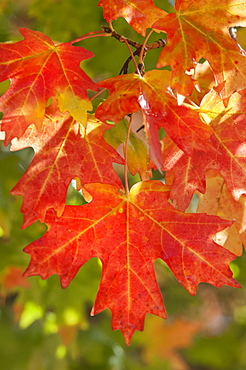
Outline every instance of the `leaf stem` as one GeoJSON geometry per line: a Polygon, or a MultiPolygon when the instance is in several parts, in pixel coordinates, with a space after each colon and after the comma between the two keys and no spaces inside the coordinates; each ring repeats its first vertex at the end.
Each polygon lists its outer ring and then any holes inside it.
{"type": "Polygon", "coordinates": [[[123,37],[125,43],[129,51],[134,64],[136,69],[136,73],[141,76],[138,66],[138,65],[135,58],[134,54],[126,38],[123,37]]]}
{"type": "Polygon", "coordinates": [[[125,160],[124,171],[124,180],[125,184],[126,196],[129,197],[129,192],[128,175],[128,151],[130,136],[131,129],[132,123],[132,114],[129,121],[128,129],[126,137],[126,139],[124,147],[124,156],[125,160]]]}
{"type": "Polygon", "coordinates": [[[103,37],[107,36],[105,37],[112,36],[102,31],[96,31],[94,32],[90,32],[75,39],[71,41],[71,44],[79,42],[83,40],[100,36],[105,36],[103,37]]]}
{"type": "Polygon", "coordinates": [[[101,90],[90,99],[91,101],[96,98],[102,93],[108,89],[104,88],[101,90]]]}
{"type": "Polygon", "coordinates": [[[143,64],[144,55],[145,55],[147,51],[146,46],[148,40],[154,31],[153,28],[149,33],[145,39],[143,44],[141,50],[139,57],[139,64],[143,64]]]}

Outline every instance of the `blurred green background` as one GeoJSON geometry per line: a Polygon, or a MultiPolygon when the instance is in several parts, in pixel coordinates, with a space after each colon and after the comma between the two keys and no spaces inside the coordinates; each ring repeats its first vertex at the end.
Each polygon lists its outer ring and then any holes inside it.
{"type": "MultiPolygon", "coordinates": [[[[29,256],[21,251],[25,246],[42,235],[46,229],[45,225],[37,223],[22,231],[21,197],[13,197],[10,192],[27,168],[34,152],[29,148],[18,152],[11,152],[0,143],[0,370],[78,370],[82,369],[101,370],[142,370],[246,370],[246,283],[245,256],[238,259],[231,265],[237,279],[244,287],[238,290],[227,287],[218,289],[206,284],[201,284],[195,297],[190,296],[177,282],[165,265],[158,260],[155,265],[157,277],[162,291],[168,315],[167,321],[147,314],[144,332],[137,332],[134,336],[130,347],[126,346],[120,332],[111,330],[111,313],[106,311],[94,317],[90,317],[90,311],[97,292],[101,271],[99,261],[94,258],[83,267],[67,289],[62,290],[57,276],[53,276],[44,282],[38,277],[23,279],[22,274],[29,262],[29,256]]],[[[101,30],[101,24],[106,24],[102,17],[103,11],[97,6],[98,0],[0,0],[0,41],[16,40],[21,39],[17,28],[24,27],[42,31],[55,40],[65,42],[76,38],[88,32],[101,30]]],[[[118,74],[129,55],[126,46],[111,38],[94,38],[79,44],[94,52],[96,56],[83,65],[87,73],[97,81],[118,74]]],[[[141,37],[134,32],[122,18],[113,23],[118,32],[137,41],[141,41],[141,37]]],[[[79,194],[70,186],[67,198],[68,204],[79,204],[81,200],[79,194]]],[[[147,69],[154,68],[158,55],[158,49],[149,53],[146,60],[147,69]]],[[[154,3],[168,11],[172,11],[172,5],[166,0],[159,0],[154,3]]],[[[4,91],[6,84],[0,84],[0,92],[4,91]]],[[[154,35],[153,39],[159,39],[160,35],[154,35]]]]}

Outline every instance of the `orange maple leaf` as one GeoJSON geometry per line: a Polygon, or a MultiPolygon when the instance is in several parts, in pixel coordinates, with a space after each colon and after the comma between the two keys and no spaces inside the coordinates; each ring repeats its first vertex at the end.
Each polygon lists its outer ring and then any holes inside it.
{"type": "Polygon", "coordinates": [[[166,172],[165,177],[166,184],[170,186],[170,198],[173,202],[173,205],[182,211],[185,211],[189,205],[195,190],[205,194],[206,185],[205,176],[206,167],[213,161],[208,154],[203,155],[204,153],[195,149],[191,157],[187,155],[167,136],[162,140],[164,149],[163,152],[163,165],[162,169],[166,172]]]}
{"type": "Polygon", "coordinates": [[[153,28],[158,29],[167,33],[168,41],[167,45],[163,50],[160,56],[157,66],[160,67],[167,65],[172,67],[173,75],[171,87],[184,95],[190,94],[192,90],[192,85],[187,83],[187,77],[185,72],[195,67],[196,63],[202,58],[208,60],[215,75],[217,85],[220,85],[218,89],[224,99],[229,97],[234,91],[242,89],[246,87],[246,59],[244,51],[240,47],[235,40],[231,38],[228,29],[234,26],[246,26],[245,0],[184,0],[177,0],[175,4],[176,13],[165,16],[154,24],[153,28]]]}
{"type": "Polygon", "coordinates": [[[204,212],[210,215],[217,215],[225,219],[235,221],[233,225],[225,229],[216,235],[215,241],[238,256],[242,255],[242,244],[246,247],[246,233],[245,229],[246,227],[245,218],[246,214],[245,203],[245,196],[241,197],[239,201],[236,201],[232,196],[225,183],[224,178],[219,175],[217,171],[213,170],[209,170],[206,174],[206,194],[199,194],[199,202],[197,212],[204,212]]]}
{"type": "Polygon", "coordinates": [[[188,370],[186,363],[178,351],[181,349],[191,347],[193,340],[197,333],[203,329],[203,325],[202,321],[196,320],[189,320],[182,318],[171,319],[170,321],[160,321],[160,319],[154,316],[152,316],[147,319],[145,330],[145,337],[140,339],[140,341],[143,345],[143,360],[149,365],[155,363],[155,361],[160,359],[161,363],[170,362],[170,369],[181,370],[188,370]]]}
{"type": "Polygon", "coordinates": [[[164,318],[166,314],[161,295],[155,276],[153,264],[157,258],[161,258],[169,267],[179,282],[192,294],[196,293],[197,285],[201,282],[206,282],[219,287],[225,284],[235,287],[240,286],[232,277],[232,273],[228,264],[236,256],[214,243],[211,236],[231,223],[216,216],[208,216],[204,214],[185,214],[178,211],[171,206],[168,201],[169,195],[168,187],[157,181],[146,181],[134,185],[131,189],[129,198],[116,186],[101,184],[91,184],[85,186],[94,199],[89,204],[81,206],[67,206],[61,218],[57,218],[52,210],[48,211],[45,221],[50,227],[45,235],[25,248],[25,252],[31,254],[31,262],[24,276],[40,275],[43,280],[54,274],[59,275],[63,288],[67,287],[80,268],[89,259],[93,257],[99,257],[102,263],[102,277],[95,304],[92,310],[92,314],[97,314],[108,307],[112,312],[113,330],[120,329],[128,345],[135,330],[143,330],[145,314],[151,313],[164,318]]]}
{"type": "Polygon", "coordinates": [[[168,142],[167,149],[167,153],[164,152],[164,164],[163,169],[168,170],[172,169],[174,176],[171,192],[171,198],[179,208],[181,210],[185,210],[188,206],[194,191],[198,190],[203,193],[205,192],[205,172],[209,169],[216,169],[224,178],[227,186],[235,200],[239,199],[241,195],[246,194],[246,146],[245,142],[246,132],[245,119],[243,114],[246,110],[246,89],[232,95],[227,108],[225,108],[223,102],[216,92],[212,91],[205,96],[200,107],[202,114],[206,120],[210,121],[210,127],[213,131],[213,135],[209,138],[209,146],[207,152],[203,152],[196,149],[189,156],[184,153],[173,143],[168,142]]]}
{"type": "Polygon", "coordinates": [[[60,113],[56,108],[56,103],[48,108],[44,120],[44,124],[41,130],[38,132],[34,125],[28,128],[22,138],[13,140],[11,150],[16,151],[30,146],[34,148],[36,154],[29,167],[12,191],[13,195],[22,195],[24,199],[21,210],[24,215],[24,220],[23,228],[38,220],[44,221],[46,211],[50,208],[54,208],[57,212],[58,216],[61,216],[65,206],[67,190],[68,186],[73,178],[78,177],[82,185],[97,182],[113,184],[122,187],[121,181],[112,166],[113,162],[124,164],[124,160],[111,146],[107,144],[103,137],[105,132],[109,127],[104,123],[98,121],[92,116],[88,116],[86,127],[80,124],[76,121],[67,113],[60,113]]]}
{"type": "Polygon", "coordinates": [[[4,113],[1,130],[6,132],[6,146],[15,137],[20,138],[30,124],[34,123],[39,130],[41,128],[45,112],[47,102],[50,97],[57,97],[60,110],[64,111],[68,110],[74,118],[82,122],[86,121],[87,110],[90,110],[92,106],[87,94],[87,89],[98,90],[96,85],[83,71],[80,67],[81,61],[92,57],[94,54],[80,47],[73,46],[71,42],[56,45],[50,38],[38,31],[34,31],[20,27],[20,32],[24,38],[24,40],[11,44],[7,43],[0,43],[0,82],[11,78],[11,83],[10,87],[7,91],[0,99],[0,110],[4,113]]]}
{"type": "Polygon", "coordinates": [[[199,115],[196,111],[183,106],[178,106],[175,98],[168,92],[168,88],[170,80],[170,71],[153,70],[146,73],[143,77],[133,73],[133,74],[119,76],[102,81],[98,84],[110,90],[111,95],[97,108],[96,115],[102,121],[110,120],[117,122],[125,116],[126,114],[136,112],[141,109],[143,114],[145,126],[150,147],[150,156],[159,170],[163,163],[158,136],[158,132],[161,126],[176,144],[187,154],[191,154],[195,148],[203,150],[207,150],[207,143],[205,139],[208,139],[212,133],[210,127],[200,120],[199,115]]]}
{"type": "Polygon", "coordinates": [[[168,13],[155,6],[153,0],[101,0],[98,5],[104,8],[104,18],[107,22],[111,22],[122,16],[132,27],[134,29],[143,36],[145,36],[147,28],[151,28],[154,22],[168,13]]]}
{"type": "Polygon", "coordinates": [[[16,266],[12,265],[14,266],[8,266],[5,270],[1,279],[1,283],[2,283],[4,287],[10,290],[14,290],[17,287],[31,288],[31,285],[29,281],[25,278],[23,276],[24,269],[22,267],[16,266]]]}

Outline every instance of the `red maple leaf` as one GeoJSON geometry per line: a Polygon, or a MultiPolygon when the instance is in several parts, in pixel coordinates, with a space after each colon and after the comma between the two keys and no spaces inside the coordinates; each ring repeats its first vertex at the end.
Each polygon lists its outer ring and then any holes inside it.
{"type": "Polygon", "coordinates": [[[167,33],[168,43],[162,52],[157,65],[159,67],[167,65],[172,66],[173,76],[171,87],[177,89],[181,94],[186,95],[191,93],[192,89],[192,85],[187,83],[187,77],[184,73],[195,67],[196,63],[202,58],[208,60],[215,75],[217,85],[221,84],[218,90],[224,98],[228,98],[234,91],[242,89],[246,87],[246,59],[245,54],[235,40],[231,38],[228,29],[234,26],[246,26],[246,18],[244,9],[245,5],[244,0],[233,0],[229,1],[217,0],[177,0],[175,4],[176,13],[165,16],[154,24],[153,28],[158,29],[167,33]]]}
{"type": "Polygon", "coordinates": [[[120,179],[112,167],[113,162],[123,164],[124,160],[120,156],[111,146],[107,144],[103,137],[104,133],[109,127],[105,124],[96,120],[93,116],[89,116],[85,127],[75,120],[67,113],[60,113],[54,104],[48,108],[44,120],[44,124],[41,130],[38,132],[34,125],[28,128],[22,138],[13,140],[11,150],[19,150],[30,146],[34,148],[35,152],[35,156],[27,170],[12,191],[13,195],[22,195],[24,198],[21,210],[24,214],[24,220],[23,228],[38,220],[44,221],[46,211],[50,208],[55,208],[59,217],[62,213],[65,207],[66,195],[68,186],[73,178],[78,177],[82,185],[97,182],[113,184],[122,187],[120,179]]]}
{"type": "Polygon", "coordinates": [[[108,307],[112,312],[113,330],[120,329],[128,345],[135,330],[143,330],[145,314],[150,313],[162,317],[166,315],[160,291],[156,279],[153,266],[154,261],[159,258],[165,261],[179,282],[192,294],[196,293],[197,285],[201,282],[206,282],[219,287],[225,284],[235,287],[240,286],[232,277],[232,273],[229,268],[229,263],[236,256],[212,241],[212,235],[231,224],[229,221],[223,220],[216,216],[208,216],[204,214],[184,214],[173,208],[168,202],[169,194],[168,188],[159,181],[148,181],[135,184],[132,188],[128,197],[116,186],[101,184],[91,184],[85,186],[94,199],[86,205],[80,206],[67,206],[61,218],[56,217],[53,211],[48,211],[45,220],[49,228],[45,235],[25,248],[25,252],[31,254],[31,262],[24,276],[40,275],[43,280],[54,274],[59,275],[63,288],[67,287],[80,268],[89,259],[96,256],[102,261],[102,276],[95,304],[92,310],[92,314],[97,314],[108,307]]]}
{"type": "Polygon", "coordinates": [[[205,96],[201,104],[201,110],[207,119],[211,120],[210,124],[213,134],[209,140],[211,151],[208,146],[207,152],[203,152],[195,149],[190,157],[184,153],[172,143],[167,145],[167,154],[164,150],[164,162],[167,166],[162,169],[172,169],[174,174],[174,180],[171,191],[171,198],[179,208],[181,210],[185,210],[188,206],[194,191],[198,190],[203,193],[205,192],[205,172],[209,169],[216,169],[224,178],[227,186],[236,201],[242,194],[246,194],[246,149],[245,140],[246,134],[245,117],[242,113],[246,111],[246,89],[238,93],[234,93],[231,97],[227,108],[225,108],[223,103],[217,93],[212,91],[205,96]]]}
{"type": "Polygon", "coordinates": [[[191,154],[195,148],[203,150],[207,149],[207,140],[212,133],[210,127],[201,121],[197,112],[183,106],[178,106],[175,98],[168,93],[168,88],[170,80],[170,72],[166,71],[153,70],[146,73],[143,77],[136,74],[132,74],[119,76],[102,81],[98,85],[108,88],[111,94],[98,108],[96,112],[96,117],[103,121],[111,120],[117,122],[129,113],[136,112],[141,109],[143,114],[146,131],[150,146],[150,156],[160,170],[163,163],[158,136],[158,132],[161,126],[176,144],[187,154],[191,154]]]}
{"type": "Polygon", "coordinates": [[[163,157],[164,166],[162,167],[163,171],[167,171],[165,175],[165,182],[171,187],[170,192],[170,198],[173,202],[174,206],[180,210],[185,211],[189,205],[195,190],[205,194],[206,187],[205,174],[206,168],[212,161],[208,154],[203,155],[204,153],[200,151],[194,150],[192,156],[187,155],[179,148],[175,144],[167,135],[163,140],[163,148],[164,146],[163,157]],[[206,158],[206,163],[204,159],[204,158],[206,158]]]}
{"type": "Polygon", "coordinates": [[[132,27],[134,29],[143,36],[145,36],[147,28],[151,28],[154,22],[168,13],[155,6],[153,0],[101,0],[98,5],[104,8],[104,18],[107,22],[111,22],[122,16],[132,27]]]}
{"type": "Polygon", "coordinates": [[[6,145],[15,137],[20,138],[30,124],[34,123],[39,130],[41,127],[47,102],[50,97],[57,97],[60,110],[64,111],[68,110],[74,118],[82,122],[86,121],[87,110],[91,110],[91,104],[87,94],[87,89],[97,90],[97,86],[93,82],[80,67],[81,61],[92,57],[93,53],[82,48],[73,46],[71,42],[56,45],[50,38],[38,31],[34,31],[23,28],[20,28],[20,32],[25,39],[14,44],[4,43],[0,44],[0,82],[11,78],[11,83],[10,87],[7,91],[0,99],[0,110],[4,113],[1,130],[6,132],[6,145]]]}

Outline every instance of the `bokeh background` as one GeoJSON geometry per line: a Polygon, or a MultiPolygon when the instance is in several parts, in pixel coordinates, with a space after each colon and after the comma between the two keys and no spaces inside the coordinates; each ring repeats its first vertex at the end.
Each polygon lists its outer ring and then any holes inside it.
{"type": "MultiPolygon", "coordinates": [[[[219,289],[206,284],[200,284],[197,295],[193,297],[178,283],[164,264],[159,261],[155,263],[156,273],[162,292],[168,315],[167,321],[147,314],[144,332],[137,332],[134,336],[130,347],[126,346],[120,332],[111,330],[111,314],[108,310],[92,318],[90,313],[97,291],[101,273],[100,262],[95,258],[89,261],[80,271],[69,287],[63,290],[56,275],[44,282],[38,277],[23,279],[22,274],[29,262],[29,256],[22,251],[25,246],[42,235],[46,229],[45,225],[37,223],[22,231],[21,227],[23,219],[20,209],[22,201],[21,197],[13,197],[10,192],[27,168],[34,154],[30,148],[17,152],[10,152],[10,148],[0,144],[0,370],[138,370],[142,369],[159,370],[246,370],[246,260],[244,255],[231,264],[235,277],[242,285],[243,289],[234,289],[225,286],[219,289]]],[[[20,40],[18,27],[25,27],[43,32],[55,40],[63,42],[69,41],[89,32],[101,30],[101,24],[106,24],[102,17],[103,11],[97,5],[99,0],[0,0],[0,41],[20,40]]],[[[82,45],[95,53],[95,57],[83,64],[83,68],[96,81],[118,74],[129,54],[126,46],[111,38],[100,37],[84,41],[82,45]]],[[[143,40],[127,24],[122,18],[114,23],[117,32],[137,41],[143,40]]],[[[81,195],[70,186],[67,197],[67,204],[81,204],[81,195]]],[[[155,68],[159,50],[150,51],[146,59],[146,69],[155,68]]],[[[168,11],[173,11],[172,3],[165,0],[158,0],[155,4],[168,11]]],[[[0,84],[0,94],[6,90],[8,82],[0,84]]],[[[159,39],[160,35],[154,35],[153,39],[159,39]]]]}

